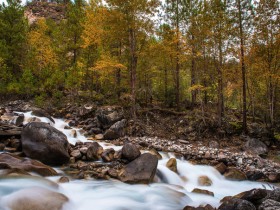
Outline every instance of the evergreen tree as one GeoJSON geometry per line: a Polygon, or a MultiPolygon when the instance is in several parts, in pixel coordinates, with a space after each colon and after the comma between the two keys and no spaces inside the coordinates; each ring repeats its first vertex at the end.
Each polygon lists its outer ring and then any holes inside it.
{"type": "Polygon", "coordinates": [[[17,86],[16,81],[20,78],[25,57],[26,43],[27,22],[24,17],[24,10],[19,0],[7,0],[7,4],[3,3],[0,7],[0,58],[1,62],[0,67],[4,74],[0,81],[7,85],[9,82],[13,90],[13,86],[17,86]]]}

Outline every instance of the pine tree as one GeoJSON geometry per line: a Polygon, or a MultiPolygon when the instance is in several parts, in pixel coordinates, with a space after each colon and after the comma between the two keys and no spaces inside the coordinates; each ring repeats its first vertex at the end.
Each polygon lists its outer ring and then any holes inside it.
{"type": "Polygon", "coordinates": [[[6,74],[6,79],[4,79],[6,83],[12,82],[12,79],[15,86],[17,81],[20,77],[22,72],[22,68],[25,58],[26,42],[27,22],[24,17],[24,10],[19,0],[7,0],[7,5],[3,3],[0,7],[0,59],[2,63],[2,67],[1,68],[5,69],[6,74]]]}

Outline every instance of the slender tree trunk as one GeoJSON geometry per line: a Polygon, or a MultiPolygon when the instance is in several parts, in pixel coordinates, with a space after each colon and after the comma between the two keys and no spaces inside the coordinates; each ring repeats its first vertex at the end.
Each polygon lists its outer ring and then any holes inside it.
{"type": "MultiPolygon", "coordinates": [[[[205,76],[207,73],[207,69],[206,56],[205,47],[204,45],[203,52],[203,74],[204,72],[203,79],[203,86],[206,87],[207,87],[207,80],[205,76]]],[[[207,91],[205,90],[203,91],[204,95],[203,100],[204,105],[207,105],[208,99],[207,91]]]]}
{"type": "Polygon", "coordinates": [[[133,118],[136,118],[136,72],[137,64],[136,45],[136,41],[135,30],[131,28],[129,30],[129,34],[130,52],[130,84],[131,88],[132,106],[132,114],[133,118]]]}
{"type": "Polygon", "coordinates": [[[219,126],[222,126],[222,119],[224,115],[224,105],[223,88],[223,78],[222,71],[223,59],[222,50],[222,46],[221,33],[219,36],[219,61],[217,71],[218,69],[218,122],[219,126]]]}
{"type": "MultiPolygon", "coordinates": [[[[196,84],[195,71],[195,50],[194,41],[194,37],[195,36],[191,35],[192,44],[192,48],[191,65],[191,87],[192,87],[196,84]]],[[[196,92],[196,90],[192,90],[191,93],[191,99],[192,107],[194,107],[196,103],[197,90],[196,92]]]]}
{"type": "MultiPolygon", "coordinates": [[[[117,92],[116,90],[117,94],[117,97],[120,98],[121,92],[120,88],[121,80],[121,69],[119,68],[117,68],[116,73],[116,86],[117,92]]],[[[120,41],[119,46],[119,50],[118,55],[120,60],[122,54],[121,51],[122,45],[120,41]]]]}
{"type": "Polygon", "coordinates": [[[165,102],[166,106],[168,103],[168,95],[167,91],[168,85],[167,72],[167,68],[165,65],[164,70],[164,90],[165,102]]]}
{"type": "Polygon", "coordinates": [[[246,72],[244,56],[244,39],[243,30],[242,17],[241,0],[237,0],[238,7],[239,29],[240,47],[240,57],[242,76],[242,108],[243,123],[242,125],[244,134],[245,133],[247,133],[247,109],[246,90],[246,72]]]}
{"type": "Polygon", "coordinates": [[[176,68],[175,72],[176,80],[176,100],[177,110],[180,110],[180,72],[179,55],[179,15],[178,0],[177,0],[176,4],[176,40],[176,68]]]}

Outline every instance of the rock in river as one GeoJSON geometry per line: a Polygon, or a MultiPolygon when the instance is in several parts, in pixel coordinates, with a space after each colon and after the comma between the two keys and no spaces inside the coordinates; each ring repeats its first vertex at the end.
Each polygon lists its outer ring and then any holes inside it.
{"type": "Polygon", "coordinates": [[[0,200],[0,210],[2,206],[3,207],[7,207],[12,210],[60,210],[62,209],[64,204],[68,202],[69,200],[66,196],[60,193],[56,192],[40,187],[33,187],[31,188],[23,189],[3,197],[0,200]]]}
{"type": "Polygon", "coordinates": [[[26,125],[23,129],[21,138],[23,151],[27,157],[39,160],[46,164],[59,165],[68,162],[70,157],[68,153],[69,144],[65,135],[61,132],[55,128],[46,123],[40,122],[31,122],[26,125]]]}
{"type": "Polygon", "coordinates": [[[141,155],[140,151],[137,147],[137,146],[131,143],[128,143],[124,144],[124,145],[122,149],[122,158],[126,159],[130,161],[132,161],[141,155]]]}
{"type": "Polygon", "coordinates": [[[39,174],[43,176],[50,176],[57,175],[56,171],[50,167],[41,163],[41,162],[34,160],[29,159],[27,158],[23,159],[7,154],[3,153],[5,154],[0,154],[0,169],[13,169],[22,170],[28,172],[34,172],[39,174]]]}
{"type": "Polygon", "coordinates": [[[158,163],[158,158],[155,156],[149,153],[144,153],[139,157],[128,164],[120,171],[119,176],[118,176],[121,181],[129,183],[137,183],[146,184],[150,183],[153,179],[155,175],[158,163]]]}

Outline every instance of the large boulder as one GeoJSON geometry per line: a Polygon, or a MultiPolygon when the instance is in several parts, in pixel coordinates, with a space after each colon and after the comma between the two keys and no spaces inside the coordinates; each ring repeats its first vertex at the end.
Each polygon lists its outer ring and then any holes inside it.
{"type": "Polygon", "coordinates": [[[253,204],[248,201],[236,198],[231,198],[233,199],[230,199],[224,202],[219,206],[218,210],[256,210],[256,208],[253,204]]]}
{"type": "Polygon", "coordinates": [[[153,179],[155,175],[158,163],[158,158],[155,156],[149,153],[144,153],[139,157],[128,164],[121,170],[118,176],[121,181],[128,183],[137,183],[146,184],[150,183],[153,179]]]}
{"type": "Polygon", "coordinates": [[[124,113],[122,107],[116,106],[103,106],[105,107],[101,107],[96,110],[96,113],[95,113],[98,120],[102,129],[106,129],[110,128],[113,124],[123,119],[124,115],[124,113]]]}
{"type": "Polygon", "coordinates": [[[265,189],[251,189],[253,190],[246,191],[238,194],[233,197],[241,199],[244,200],[246,200],[254,204],[255,206],[260,204],[261,202],[262,204],[263,199],[267,196],[269,191],[265,189]]]}
{"type": "Polygon", "coordinates": [[[33,187],[31,188],[23,189],[15,192],[11,194],[4,196],[0,199],[0,210],[2,206],[3,208],[8,207],[8,209],[13,210],[62,210],[63,207],[69,200],[66,196],[60,193],[49,190],[44,188],[38,187],[33,187]]]}
{"type": "Polygon", "coordinates": [[[124,119],[115,123],[107,130],[106,131],[104,134],[104,139],[111,140],[113,140],[121,137],[124,136],[124,129],[126,125],[126,122],[128,122],[124,119]]]}
{"type": "Polygon", "coordinates": [[[122,158],[126,159],[130,161],[133,161],[134,160],[141,155],[140,151],[137,146],[131,143],[126,143],[122,148],[122,158]]]}
{"type": "Polygon", "coordinates": [[[268,149],[266,145],[261,141],[257,139],[251,138],[249,139],[248,139],[244,147],[245,150],[257,155],[265,155],[268,151],[268,149]]]}
{"type": "Polygon", "coordinates": [[[55,128],[46,123],[38,122],[31,122],[26,125],[23,129],[21,137],[23,153],[28,157],[39,160],[46,164],[58,165],[63,164],[68,162],[70,157],[68,153],[69,144],[66,135],[61,132],[55,128]]]}
{"type": "Polygon", "coordinates": [[[43,176],[50,176],[57,175],[57,172],[52,168],[38,161],[29,159],[27,158],[23,159],[12,155],[3,153],[4,154],[0,154],[0,169],[17,169],[22,170],[28,172],[34,172],[39,174],[43,176]]]}

